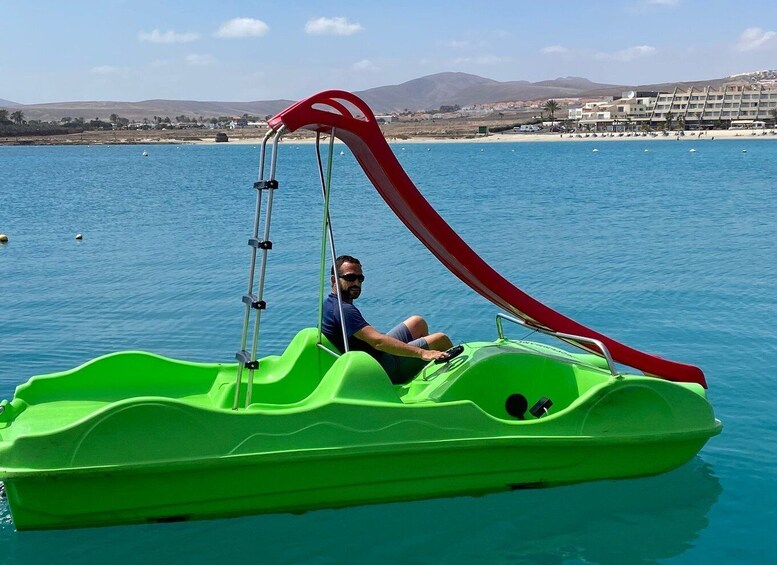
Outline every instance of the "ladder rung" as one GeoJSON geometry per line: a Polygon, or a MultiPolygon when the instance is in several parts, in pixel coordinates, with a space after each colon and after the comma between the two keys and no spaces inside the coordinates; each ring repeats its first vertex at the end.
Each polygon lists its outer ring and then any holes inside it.
{"type": "Polygon", "coordinates": [[[272,241],[267,241],[261,240],[252,237],[248,241],[248,245],[254,248],[259,249],[272,249],[272,241]]]}

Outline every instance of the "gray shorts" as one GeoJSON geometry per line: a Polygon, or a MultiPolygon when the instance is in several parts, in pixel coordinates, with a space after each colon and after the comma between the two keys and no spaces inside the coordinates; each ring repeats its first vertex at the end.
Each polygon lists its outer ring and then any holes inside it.
{"type": "MultiPolygon", "coordinates": [[[[425,366],[427,362],[421,359],[417,358],[398,356],[382,352],[378,360],[394,384],[404,384],[410,380],[425,366]]],[[[424,349],[428,349],[428,344],[423,337],[413,340],[411,332],[404,323],[401,323],[385,334],[403,342],[424,349]]]]}

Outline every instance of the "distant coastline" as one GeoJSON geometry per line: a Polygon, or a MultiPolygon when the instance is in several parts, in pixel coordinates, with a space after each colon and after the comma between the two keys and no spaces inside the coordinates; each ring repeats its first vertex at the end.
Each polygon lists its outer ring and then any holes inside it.
{"type": "MultiPolygon", "coordinates": [[[[683,140],[705,131],[703,139],[753,136],[750,132],[725,128],[756,126],[774,128],[777,121],[777,70],[744,73],[710,81],[670,83],[633,87],[599,84],[577,76],[533,83],[522,81],[504,83],[465,73],[437,73],[402,83],[356,92],[376,114],[376,120],[387,139],[402,141],[482,141],[477,132],[495,132],[484,138],[489,141],[530,141],[636,139],[671,139],[684,129],[683,140]],[[543,127],[545,132],[500,133],[524,126],[528,128],[543,127]],[[550,129],[571,130],[586,132],[568,139],[567,133],[545,133],[550,129]]],[[[0,105],[0,145],[62,145],[190,143],[214,143],[216,134],[225,132],[233,143],[256,143],[264,134],[269,118],[293,103],[287,99],[258,102],[202,102],[187,100],[149,100],[138,102],[70,102],[25,105],[3,100],[5,108],[0,105]]],[[[285,139],[309,140],[310,132],[294,132],[285,139]]]]}

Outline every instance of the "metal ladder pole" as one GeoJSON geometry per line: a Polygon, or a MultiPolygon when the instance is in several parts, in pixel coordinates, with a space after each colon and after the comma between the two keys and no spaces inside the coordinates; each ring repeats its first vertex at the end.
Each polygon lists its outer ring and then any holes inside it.
{"type": "Polygon", "coordinates": [[[254,325],[250,364],[246,366],[249,370],[246,398],[246,408],[250,405],[252,398],[252,389],[255,370],[259,368],[257,356],[262,311],[266,309],[266,303],[263,299],[268,252],[272,247],[272,243],[269,237],[270,231],[274,194],[279,185],[276,179],[276,172],[278,153],[278,144],[285,130],[285,126],[280,127],[273,140],[269,179],[266,187],[269,191],[265,216],[263,240],[256,243],[262,250],[257,294],[252,301],[251,307],[256,310],[254,325]]]}
{"type": "MultiPolygon", "coordinates": [[[[245,350],[251,314],[251,302],[244,297],[245,309],[241,338],[240,350],[235,356],[239,363],[237,368],[235,394],[233,404],[233,410],[238,409],[243,367],[250,361],[245,350]]],[[[266,149],[266,144],[275,131],[270,129],[263,139],[260,152],[258,181],[253,185],[257,192],[254,222],[252,236],[249,240],[249,246],[254,241],[258,240],[258,234],[261,218],[262,190],[259,183],[263,183],[266,149]]],[[[252,296],[255,274],[257,247],[252,245],[247,292],[245,296],[252,296]]]]}
{"type": "Polygon", "coordinates": [[[237,369],[233,411],[239,407],[240,388],[243,368],[252,363],[250,355],[245,351],[252,308],[254,303],[253,290],[256,267],[256,256],[261,243],[258,237],[261,215],[262,193],[268,183],[264,178],[266,150],[267,142],[277,131],[269,130],[263,139],[260,151],[259,170],[258,180],[253,185],[257,192],[255,215],[252,236],[247,243],[252,247],[250,263],[247,293],[241,298],[245,305],[245,310],[240,349],[235,356],[239,363],[237,369]]]}
{"type": "MultiPolygon", "coordinates": [[[[319,312],[318,321],[318,345],[322,347],[323,300],[326,275],[326,243],[328,238],[335,279],[335,286],[338,287],[337,280],[339,274],[336,262],[336,253],[333,233],[329,211],[330,194],[334,147],[335,129],[333,128],[330,133],[327,175],[325,180],[320,151],[320,132],[317,132],[316,141],[316,153],[324,205],[321,251],[320,274],[319,312]]],[[[341,294],[336,293],[341,324],[344,352],[348,352],[347,333],[345,328],[341,294]]]]}

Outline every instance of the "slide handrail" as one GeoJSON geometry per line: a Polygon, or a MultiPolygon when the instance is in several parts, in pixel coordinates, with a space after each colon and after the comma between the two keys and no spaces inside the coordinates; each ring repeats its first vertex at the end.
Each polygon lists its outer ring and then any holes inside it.
{"type": "Polygon", "coordinates": [[[536,327],[541,327],[557,333],[571,334],[602,342],[617,362],[637,369],[648,375],[676,382],[694,382],[706,387],[706,381],[702,370],[697,366],[667,359],[632,348],[581,324],[545,305],[524,292],[503,277],[470,248],[425,199],[401,166],[385,139],[374,115],[366,103],[355,95],[344,91],[327,90],[295,103],[272,118],[268,123],[274,130],[284,125],[288,131],[304,129],[325,133],[332,132],[349,147],[370,181],[390,208],[405,225],[445,267],[471,288],[498,307],[536,327]]]}
{"type": "Polygon", "coordinates": [[[618,376],[619,374],[607,347],[599,340],[586,337],[562,333],[539,327],[534,326],[524,320],[506,315],[502,313],[497,313],[496,318],[497,333],[500,340],[504,340],[505,336],[502,323],[503,319],[522,326],[530,330],[554,337],[566,342],[571,342],[575,345],[579,346],[587,344],[596,346],[599,350],[599,355],[605,358],[609,370],[612,376],[618,376]]]}

